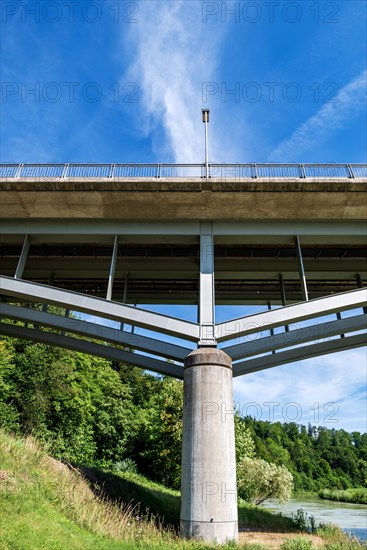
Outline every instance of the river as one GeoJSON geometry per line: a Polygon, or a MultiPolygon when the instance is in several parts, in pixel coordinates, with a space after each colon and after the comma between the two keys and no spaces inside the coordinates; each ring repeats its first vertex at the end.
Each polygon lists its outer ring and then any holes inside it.
{"type": "Polygon", "coordinates": [[[367,541],[367,505],[354,504],[324,500],[316,496],[302,497],[302,500],[294,499],[282,504],[270,500],[263,503],[262,507],[269,509],[275,512],[282,512],[283,515],[290,516],[296,514],[297,510],[301,508],[307,515],[315,518],[316,524],[323,523],[331,523],[337,525],[345,531],[353,535],[363,541],[367,541]]]}

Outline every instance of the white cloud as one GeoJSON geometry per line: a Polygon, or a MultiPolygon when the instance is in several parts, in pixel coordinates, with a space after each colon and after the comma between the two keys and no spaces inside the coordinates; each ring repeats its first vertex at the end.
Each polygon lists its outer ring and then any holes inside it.
{"type": "MultiPolygon", "coordinates": [[[[139,13],[139,22],[126,38],[126,48],[134,60],[124,77],[137,81],[147,119],[137,121],[146,135],[151,134],[157,138],[159,152],[173,157],[174,162],[194,163],[202,162],[204,155],[204,132],[201,116],[203,82],[213,82],[218,56],[218,50],[224,31],[216,26],[214,30],[209,23],[204,23],[202,19],[202,6],[200,2],[189,2],[185,0],[144,2],[139,13]],[[163,125],[165,136],[165,142],[162,146],[160,129],[163,125]]],[[[223,138],[215,139],[210,136],[210,160],[224,159],[223,138]]]]}
{"type": "MultiPolygon", "coordinates": [[[[337,429],[341,428],[351,431],[366,431],[367,416],[366,411],[366,397],[367,367],[366,348],[358,350],[351,350],[279,367],[251,374],[234,379],[234,396],[238,407],[242,412],[246,412],[246,405],[255,402],[259,405],[262,415],[262,420],[279,421],[296,421],[301,424],[311,423],[337,429]],[[288,403],[298,403],[298,408],[294,407],[287,408],[288,403]],[[268,405],[264,403],[279,403],[279,405],[268,405]],[[298,420],[296,415],[301,415],[298,420]]],[[[248,413],[252,416],[257,416],[255,407],[248,408],[248,413]]]]}
{"type": "Polygon", "coordinates": [[[280,143],[270,155],[268,160],[275,162],[286,162],[294,160],[317,143],[319,146],[331,135],[349,121],[353,119],[366,108],[367,96],[367,72],[365,69],[356,77],[339,91],[333,102],[327,103],[313,116],[299,126],[292,134],[289,138],[280,143]]]}

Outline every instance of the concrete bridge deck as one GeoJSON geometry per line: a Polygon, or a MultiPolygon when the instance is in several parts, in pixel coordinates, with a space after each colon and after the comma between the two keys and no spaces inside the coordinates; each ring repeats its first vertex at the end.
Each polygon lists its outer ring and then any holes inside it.
{"type": "Polygon", "coordinates": [[[147,220],[277,220],[359,220],[367,218],[367,205],[364,199],[367,188],[367,178],[347,179],[334,178],[301,180],[297,179],[244,179],[240,181],[232,178],[217,179],[145,178],[127,179],[92,179],[78,178],[50,179],[31,178],[14,180],[3,178],[0,182],[0,194],[2,217],[17,218],[56,218],[147,220]]]}

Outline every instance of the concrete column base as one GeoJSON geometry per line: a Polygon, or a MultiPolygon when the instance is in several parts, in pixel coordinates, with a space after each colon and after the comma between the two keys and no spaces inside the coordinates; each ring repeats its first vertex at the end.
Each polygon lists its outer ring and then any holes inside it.
{"type": "Polygon", "coordinates": [[[215,348],[200,348],[190,354],[185,361],[184,388],[182,469],[181,500],[181,517],[180,524],[182,538],[195,538],[210,542],[224,543],[238,538],[238,524],[234,428],[234,415],[232,389],[232,369],[231,358],[222,351],[215,348]]]}

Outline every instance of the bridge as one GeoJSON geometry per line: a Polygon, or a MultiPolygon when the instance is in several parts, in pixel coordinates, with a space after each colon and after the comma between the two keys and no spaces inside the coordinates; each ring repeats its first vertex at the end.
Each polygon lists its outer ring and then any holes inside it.
{"type": "Polygon", "coordinates": [[[366,227],[367,211],[367,164],[193,164],[5,164],[0,165],[0,316],[0,333],[79,351],[127,363],[184,380],[184,394],[181,535],[220,541],[237,537],[237,513],[232,392],[232,377],[334,352],[366,346],[367,266],[366,227]],[[216,324],[215,305],[266,305],[267,311],[216,324]],[[189,304],[197,306],[197,323],[153,312],[149,304],[189,304]]]}

